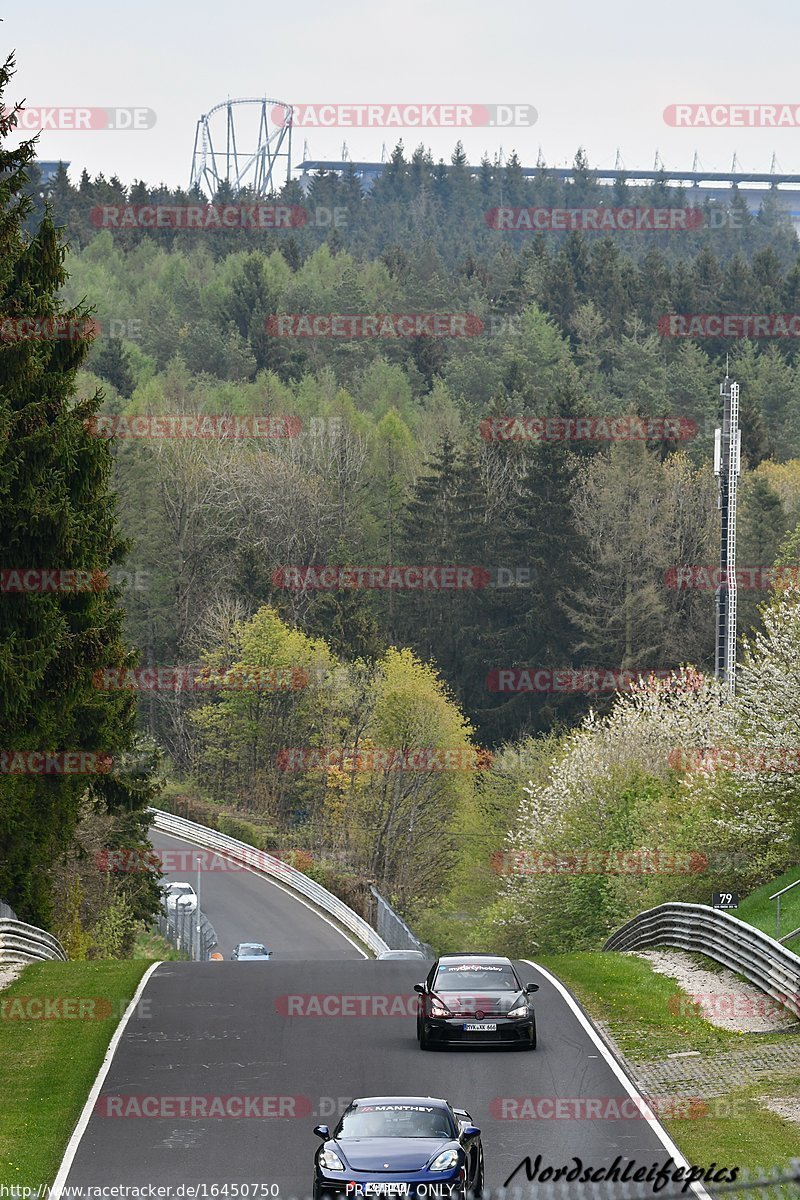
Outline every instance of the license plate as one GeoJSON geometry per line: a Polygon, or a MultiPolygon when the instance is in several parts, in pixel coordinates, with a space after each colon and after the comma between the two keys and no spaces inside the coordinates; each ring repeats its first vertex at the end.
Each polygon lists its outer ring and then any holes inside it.
{"type": "Polygon", "coordinates": [[[364,1184],[365,1194],[389,1195],[409,1195],[410,1184],[402,1182],[368,1182],[364,1184]]]}
{"type": "Polygon", "coordinates": [[[497,1027],[496,1023],[469,1023],[464,1025],[464,1030],[467,1032],[484,1032],[482,1031],[492,1032],[496,1031],[497,1027]]]}

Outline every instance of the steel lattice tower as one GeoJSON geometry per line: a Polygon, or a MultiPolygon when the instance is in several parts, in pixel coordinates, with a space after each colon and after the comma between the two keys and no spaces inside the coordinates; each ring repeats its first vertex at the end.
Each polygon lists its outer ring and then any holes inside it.
{"type": "Polygon", "coordinates": [[[738,481],[741,457],[741,433],[739,429],[739,384],[731,381],[727,375],[719,391],[722,397],[722,427],[715,430],[714,470],[719,479],[720,541],[720,575],[715,594],[716,618],[715,676],[733,696],[735,690],[737,594],[736,569],[736,529],[738,481]]]}
{"type": "Polygon", "coordinates": [[[228,184],[234,193],[246,188],[262,199],[280,189],[291,177],[291,152],[292,106],[277,100],[264,97],[231,99],[217,105],[199,118],[196,129],[190,186],[198,186],[213,198],[222,184],[228,184]],[[281,164],[285,159],[285,180],[281,164]],[[240,150],[240,143],[250,148],[240,150]],[[243,106],[257,106],[255,110],[243,106]]]}

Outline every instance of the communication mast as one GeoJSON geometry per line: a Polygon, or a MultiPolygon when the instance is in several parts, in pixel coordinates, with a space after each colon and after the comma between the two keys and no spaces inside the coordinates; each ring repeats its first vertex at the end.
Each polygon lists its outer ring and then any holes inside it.
{"type": "Polygon", "coordinates": [[[736,560],[736,528],[738,480],[741,462],[741,432],[739,428],[739,384],[730,380],[727,374],[719,389],[722,399],[722,427],[715,430],[714,471],[719,480],[720,540],[720,573],[715,595],[716,617],[715,678],[722,683],[732,698],[735,691],[737,603],[736,560]]]}

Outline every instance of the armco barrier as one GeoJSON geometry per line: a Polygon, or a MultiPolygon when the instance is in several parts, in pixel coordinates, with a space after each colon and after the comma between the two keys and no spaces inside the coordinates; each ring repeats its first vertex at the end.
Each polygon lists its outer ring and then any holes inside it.
{"type": "Polygon", "coordinates": [[[155,828],[216,852],[265,875],[306,898],[333,918],[376,955],[390,948],[369,924],[340,899],[310,878],[281,860],[231,837],[181,817],[150,808],[155,828]]]}
{"type": "Polygon", "coordinates": [[[684,903],[667,903],[639,914],[611,936],[604,945],[603,950],[616,951],[635,950],[655,946],[670,946],[704,954],[743,976],[796,1015],[800,1017],[800,957],[761,931],[726,913],[704,905],[684,903]]]}
{"type": "Polygon", "coordinates": [[[0,919],[0,963],[26,963],[44,960],[57,960],[66,961],[67,956],[60,942],[52,935],[38,928],[20,921],[11,919],[0,919]]]}
{"type": "Polygon", "coordinates": [[[407,924],[374,886],[370,885],[370,890],[374,903],[373,920],[378,933],[392,950],[414,950],[433,960],[436,956],[431,945],[420,941],[407,924]]]}

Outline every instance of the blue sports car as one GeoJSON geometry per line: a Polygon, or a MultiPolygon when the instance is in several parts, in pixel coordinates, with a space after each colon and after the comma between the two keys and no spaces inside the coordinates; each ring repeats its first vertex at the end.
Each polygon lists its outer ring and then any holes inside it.
{"type": "Polygon", "coordinates": [[[484,1186],[484,1164],[480,1133],[465,1110],[454,1108],[444,1099],[388,1096],[353,1099],[332,1133],[326,1125],[317,1125],[314,1131],[324,1142],[316,1152],[313,1191],[314,1200],[331,1200],[335,1198],[363,1200],[368,1197],[405,1197],[432,1200],[464,1200],[468,1195],[480,1197],[484,1186]]]}

